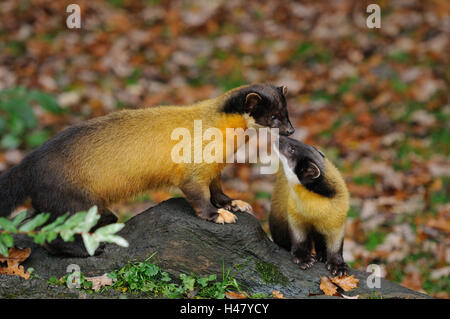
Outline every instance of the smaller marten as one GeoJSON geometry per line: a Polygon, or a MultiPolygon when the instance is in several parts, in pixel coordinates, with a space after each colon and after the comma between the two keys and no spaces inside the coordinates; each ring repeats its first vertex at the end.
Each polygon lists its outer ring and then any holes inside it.
{"type": "MultiPolygon", "coordinates": [[[[171,138],[174,130],[182,128],[195,137],[195,120],[201,121],[204,129],[218,128],[225,137],[223,153],[225,158],[242,146],[234,143],[234,136],[226,136],[227,129],[245,129],[253,127],[265,127],[278,128],[281,135],[290,135],[295,131],[289,120],[286,101],[286,87],[278,87],[268,84],[254,84],[235,88],[217,97],[184,106],[164,106],[116,112],[84,122],[66,129],[30,153],[17,165],[0,176],[0,216],[7,216],[18,205],[31,197],[31,204],[36,213],[51,212],[51,221],[63,214],[86,210],[96,205],[101,216],[96,228],[117,221],[117,217],[109,210],[110,205],[121,200],[125,200],[148,190],[174,186],[180,188],[198,217],[217,223],[235,223],[235,211],[251,212],[251,206],[243,201],[232,199],[223,192],[220,180],[221,171],[227,162],[175,162],[172,151],[179,142],[171,138]],[[234,148],[226,148],[228,140],[233,141],[234,148]]],[[[84,257],[88,256],[79,235],[74,242],[64,242],[59,237],[45,247],[53,254],[84,257]]],[[[195,153],[195,146],[189,149],[195,153]]]]}
{"type": "Polygon", "coordinates": [[[294,261],[303,269],[308,269],[317,261],[326,262],[326,266],[332,275],[342,276],[348,274],[349,268],[343,258],[343,245],[344,229],[347,213],[349,209],[349,194],[343,178],[335,166],[325,157],[323,153],[314,147],[290,138],[281,136],[279,142],[279,150],[276,149],[281,161],[272,198],[271,213],[269,219],[270,232],[275,243],[291,252],[294,257],[294,261]],[[315,257],[312,253],[313,243],[316,252],[315,257]]]}

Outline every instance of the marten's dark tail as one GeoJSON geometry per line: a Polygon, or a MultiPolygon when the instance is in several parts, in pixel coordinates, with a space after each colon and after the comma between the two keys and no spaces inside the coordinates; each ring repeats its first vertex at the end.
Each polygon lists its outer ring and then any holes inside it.
{"type": "Polygon", "coordinates": [[[26,171],[20,164],[10,169],[0,176],[0,216],[8,216],[12,211],[15,207],[21,204],[27,199],[28,195],[27,187],[26,187],[28,180],[27,176],[26,171]]]}

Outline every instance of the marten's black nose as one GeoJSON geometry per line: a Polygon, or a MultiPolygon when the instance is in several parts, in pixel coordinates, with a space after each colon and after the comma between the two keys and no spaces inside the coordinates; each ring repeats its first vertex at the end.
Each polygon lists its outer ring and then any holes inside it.
{"type": "Polygon", "coordinates": [[[284,131],[285,134],[283,135],[288,136],[294,133],[295,131],[295,129],[290,122],[289,120],[287,126],[286,124],[287,128],[284,131]]]}
{"type": "Polygon", "coordinates": [[[295,128],[291,126],[289,129],[288,129],[286,133],[288,134],[286,135],[291,135],[295,132],[295,128]]]}
{"type": "Polygon", "coordinates": [[[279,134],[284,136],[288,136],[294,133],[295,129],[289,121],[287,121],[287,123],[282,125],[279,129],[279,134]]]}

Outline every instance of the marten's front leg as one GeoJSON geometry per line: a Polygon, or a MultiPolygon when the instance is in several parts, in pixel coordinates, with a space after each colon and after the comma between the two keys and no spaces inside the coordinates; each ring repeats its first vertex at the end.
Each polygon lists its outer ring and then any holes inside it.
{"type": "Polygon", "coordinates": [[[210,198],[213,205],[220,208],[225,208],[231,210],[231,204],[233,200],[225,194],[224,193],[221,186],[220,177],[215,177],[211,182],[209,186],[210,194],[210,198]]]}
{"type": "Polygon", "coordinates": [[[186,199],[192,206],[197,215],[201,218],[218,223],[222,224],[227,223],[236,223],[237,217],[233,213],[224,208],[218,208],[213,205],[210,198],[210,193],[208,187],[201,184],[197,182],[191,181],[186,183],[180,187],[186,197],[186,199]]]}
{"type": "Polygon", "coordinates": [[[349,266],[344,262],[343,255],[343,230],[336,230],[338,231],[328,233],[330,234],[325,235],[326,243],[327,258],[326,265],[327,268],[333,276],[340,276],[347,275],[349,270],[349,266]]]}
{"type": "Polygon", "coordinates": [[[222,189],[220,181],[220,177],[215,177],[211,182],[209,186],[211,199],[211,203],[217,207],[221,207],[234,212],[240,211],[249,213],[253,215],[253,211],[251,205],[245,202],[240,200],[236,200],[232,199],[225,194],[222,189]]]}
{"type": "Polygon", "coordinates": [[[305,270],[310,268],[317,261],[312,254],[312,237],[308,232],[307,228],[300,225],[295,225],[294,227],[290,227],[289,231],[291,240],[291,253],[294,257],[293,261],[300,266],[301,269],[305,270]]]}

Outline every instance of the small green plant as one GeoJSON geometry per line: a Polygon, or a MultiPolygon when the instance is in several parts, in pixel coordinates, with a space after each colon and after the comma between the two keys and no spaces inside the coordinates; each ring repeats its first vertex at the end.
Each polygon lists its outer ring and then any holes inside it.
{"type": "Polygon", "coordinates": [[[29,279],[36,279],[40,278],[38,274],[36,273],[34,268],[30,267],[26,269],[26,273],[27,271],[30,275],[29,279]]]}
{"type": "Polygon", "coordinates": [[[50,217],[50,213],[44,213],[36,215],[35,217],[21,225],[26,216],[26,211],[23,211],[12,220],[0,216],[0,254],[8,257],[8,249],[14,246],[14,241],[13,234],[25,234],[33,238],[35,243],[42,245],[46,242],[50,242],[57,238],[58,234],[64,241],[73,241],[76,234],[81,235],[85,246],[89,254],[93,255],[101,242],[115,243],[120,246],[127,247],[128,243],[125,239],[115,234],[123,228],[124,224],[117,223],[104,226],[90,233],[90,231],[96,224],[101,216],[97,212],[97,206],[94,206],[86,212],[79,212],[73,215],[68,218],[67,214],[57,218],[50,224],[43,226],[50,217]]]}
{"type": "MultiPolygon", "coordinates": [[[[112,280],[113,284],[104,286],[99,290],[94,291],[92,281],[80,272],[76,275],[77,284],[76,289],[85,290],[90,293],[104,291],[108,289],[114,289],[123,293],[127,292],[138,293],[147,293],[150,297],[169,298],[199,298],[224,299],[227,292],[236,292],[244,295],[252,299],[271,298],[271,296],[261,293],[257,293],[249,295],[242,291],[239,284],[232,274],[233,267],[226,269],[223,264],[222,271],[222,280],[218,280],[216,274],[212,274],[204,277],[200,277],[192,273],[189,275],[181,273],[178,280],[173,280],[168,273],[164,271],[157,265],[149,261],[157,253],[155,253],[142,262],[133,262],[129,263],[122,268],[108,273],[107,276],[112,280]]],[[[54,286],[66,286],[71,287],[67,284],[73,277],[74,273],[66,275],[59,279],[55,277],[51,277],[47,283],[54,286]]]]}
{"type": "Polygon", "coordinates": [[[225,298],[225,292],[240,291],[239,285],[231,273],[231,269],[223,270],[222,276],[222,280],[218,281],[215,273],[206,277],[199,277],[194,274],[189,275],[181,273],[179,277],[179,283],[173,281],[169,274],[161,269],[159,266],[149,261],[154,255],[153,254],[143,262],[129,263],[121,269],[108,274],[108,276],[114,280],[113,288],[123,292],[127,291],[136,292],[146,292],[155,297],[174,298],[181,298],[185,297],[192,298],[210,298],[221,299],[225,298]]]}
{"type": "Polygon", "coordinates": [[[371,299],[383,299],[382,295],[378,292],[376,291],[372,291],[372,293],[366,298],[371,299]]]}
{"type": "Polygon", "coordinates": [[[52,277],[51,276],[47,282],[50,286],[51,285],[62,286],[62,281],[61,281],[57,278],[53,276],[52,277]]]}
{"type": "Polygon", "coordinates": [[[56,114],[60,114],[64,111],[51,94],[38,90],[29,90],[23,87],[0,90],[0,136],[3,136],[0,140],[0,148],[7,149],[14,149],[25,143],[29,147],[34,147],[38,146],[47,140],[51,133],[46,130],[37,130],[38,121],[32,107],[32,103],[37,103],[46,111],[56,114]]]}
{"type": "Polygon", "coordinates": [[[214,274],[206,278],[198,278],[197,281],[199,285],[199,291],[198,295],[201,297],[212,298],[217,299],[221,299],[225,298],[225,293],[227,292],[236,291],[240,292],[241,290],[239,285],[237,281],[234,277],[232,273],[233,268],[231,267],[226,270],[223,263],[222,270],[222,281],[216,281],[216,275],[214,274]]]}
{"type": "MultiPolygon", "coordinates": [[[[85,275],[80,272],[79,272],[77,277],[76,278],[76,282],[72,283],[75,284],[79,285],[79,289],[93,291],[92,288],[93,284],[92,281],[86,280],[86,279],[85,275]]],[[[47,282],[48,285],[59,286],[69,286],[67,282],[75,273],[74,273],[63,276],[59,279],[55,277],[51,277],[47,282]]]]}

